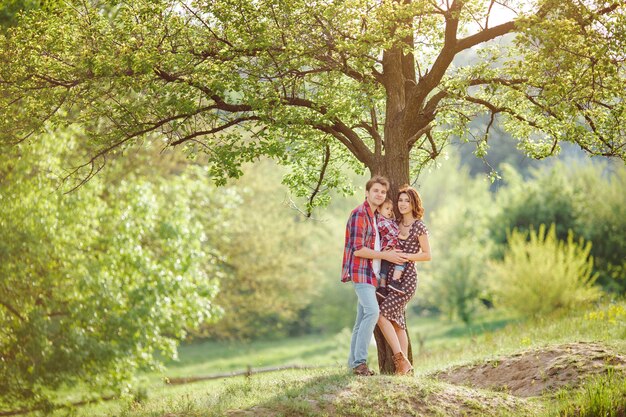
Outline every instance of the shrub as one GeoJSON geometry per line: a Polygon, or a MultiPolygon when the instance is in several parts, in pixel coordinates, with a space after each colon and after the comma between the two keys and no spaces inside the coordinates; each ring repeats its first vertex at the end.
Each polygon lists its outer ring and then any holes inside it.
{"type": "Polygon", "coordinates": [[[499,209],[494,221],[489,226],[492,239],[496,245],[496,254],[500,257],[505,249],[507,241],[507,231],[516,228],[521,231],[527,231],[542,224],[555,224],[557,237],[566,241],[569,229],[574,231],[575,235],[593,243],[591,254],[594,258],[594,271],[599,274],[598,282],[606,291],[626,294],[626,263],[624,255],[626,248],[626,218],[623,214],[623,208],[626,203],[626,193],[622,192],[626,183],[626,168],[623,163],[602,160],[595,163],[584,163],[573,160],[539,168],[531,171],[531,178],[525,179],[510,166],[503,166],[503,175],[508,185],[497,193],[496,205],[499,209]]]}
{"type": "Polygon", "coordinates": [[[590,241],[585,244],[582,239],[576,244],[572,232],[569,233],[566,241],[557,240],[554,224],[546,233],[546,226],[542,224],[536,234],[531,228],[529,234],[515,230],[508,236],[509,245],[502,261],[491,263],[492,283],[496,304],[516,311],[525,316],[539,315],[561,309],[571,309],[581,304],[597,300],[601,294],[600,288],[593,285],[598,275],[593,273],[593,258],[589,256],[591,245],[590,241]]]}
{"type": "MultiPolygon", "coordinates": [[[[137,175],[137,169],[118,164],[108,165],[98,176],[66,196],[55,175],[78,151],[71,149],[79,138],[60,132],[6,150],[0,157],[0,338],[0,409],[40,408],[51,409],[57,401],[57,390],[69,391],[79,386],[86,391],[128,393],[134,372],[139,369],[157,367],[164,358],[175,356],[177,342],[184,338],[188,329],[213,318],[216,312],[213,300],[218,289],[219,270],[215,263],[220,254],[207,241],[207,233],[221,234],[224,217],[212,209],[219,197],[202,170],[191,167],[178,175],[137,175]]],[[[135,153],[135,158],[149,158],[146,150],[135,153]]],[[[150,169],[157,164],[144,164],[150,169]]]]}

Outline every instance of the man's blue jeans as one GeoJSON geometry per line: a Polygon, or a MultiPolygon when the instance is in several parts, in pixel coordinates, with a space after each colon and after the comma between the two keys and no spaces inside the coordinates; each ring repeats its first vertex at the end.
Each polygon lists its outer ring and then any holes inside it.
{"type": "Polygon", "coordinates": [[[364,283],[355,283],[354,286],[358,300],[357,305],[357,312],[356,319],[352,334],[350,352],[348,360],[348,367],[354,368],[363,363],[366,363],[368,354],[368,348],[376,325],[379,317],[379,306],[375,295],[376,287],[372,285],[364,283]]]}

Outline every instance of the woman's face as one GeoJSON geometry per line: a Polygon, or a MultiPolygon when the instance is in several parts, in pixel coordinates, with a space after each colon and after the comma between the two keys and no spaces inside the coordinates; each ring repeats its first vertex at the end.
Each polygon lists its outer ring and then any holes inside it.
{"type": "Polygon", "coordinates": [[[404,215],[405,214],[410,213],[412,209],[410,200],[408,194],[404,193],[400,193],[398,197],[398,209],[400,213],[404,215]]]}

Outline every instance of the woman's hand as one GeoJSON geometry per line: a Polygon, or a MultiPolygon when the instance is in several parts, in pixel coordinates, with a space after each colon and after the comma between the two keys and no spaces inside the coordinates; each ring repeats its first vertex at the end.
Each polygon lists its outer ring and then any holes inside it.
{"type": "Polygon", "coordinates": [[[397,250],[393,250],[393,251],[384,252],[384,257],[381,259],[384,259],[392,263],[400,265],[403,264],[408,261],[407,254],[403,252],[401,252],[397,250]]]}

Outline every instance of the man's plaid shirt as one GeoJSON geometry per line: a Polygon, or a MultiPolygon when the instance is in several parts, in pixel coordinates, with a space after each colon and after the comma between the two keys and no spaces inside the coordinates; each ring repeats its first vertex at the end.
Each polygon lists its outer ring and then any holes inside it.
{"type": "Polygon", "coordinates": [[[377,287],[377,279],[373,271],[372,263],[372,259],[358,257],[354,256],[354,252],[364,247],[374,250],[377,230],[375,226],[375,214],[378,222],[381,217],[376,214],[373,213],[369,203],[366,201],[353,210],[347,223],[345,235],[345,242],[341,282],[368,283],[377,287]]]}

